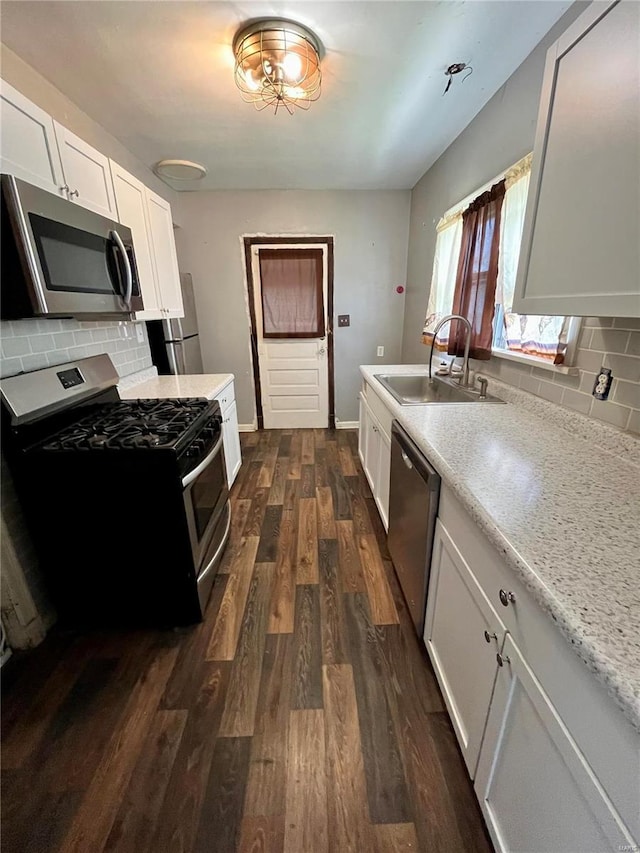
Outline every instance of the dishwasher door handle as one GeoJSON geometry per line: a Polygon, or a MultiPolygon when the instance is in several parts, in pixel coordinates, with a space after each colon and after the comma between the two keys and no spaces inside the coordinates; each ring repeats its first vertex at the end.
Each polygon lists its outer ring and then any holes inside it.
{"type": "Polygon", "coordinates": [[[402,458],[404,463],[408,469],[412,469],[413,465],[408,456],[403,450],[401,450],[402,458]]]}

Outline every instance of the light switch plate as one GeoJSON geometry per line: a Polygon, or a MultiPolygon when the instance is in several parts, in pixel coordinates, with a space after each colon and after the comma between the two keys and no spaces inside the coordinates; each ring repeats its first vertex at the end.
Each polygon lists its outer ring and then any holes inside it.
{"type": "Polygon", "coordinates": [[[338,315],[338,326],[341,327],[349,327],[350,325],[350,315],[346,314],[347,315],[338,315]]]}

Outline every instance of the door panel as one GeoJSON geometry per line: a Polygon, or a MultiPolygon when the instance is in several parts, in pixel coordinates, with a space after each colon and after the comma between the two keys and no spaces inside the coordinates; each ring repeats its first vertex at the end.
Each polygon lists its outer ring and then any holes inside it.
{"type": "MultiPolygon", "coordinates": [[[[264,423],[264,428],[322,428],[328,426],[328,372],[327,343],[324,337],[299,339],[293,338],[264,338],[263,331],[261,284],[260,275],[260,250],[296,248],[296,243],[289,245],[253,247],[252,255],[252,271],[254,286],[254,300],[264,423]]],[[[323,250],[323,278],[324,328],[327,328],[327,268],[326,245],[304,246],[323,250]]]]}
{"type": "Polygon", "coordinates": [[[58,123],[54,122],[55,130],[66,183],[69,187],[69,198],[79,205],[111,219],[117,219],[117,212],[109,159],[80,138],[58,123]]]}
{"type": "Polygon", "coordinates": [[[601,853],[606,850],[636,849],[634,841],[542,688],[522,657],[511,636],[507,635],[503,651],[504,665],[499,671],[475,783],[476,791],[497,851],[504,853],[531,851],[538,853],[601,853]]]}
{"type": "Polygon", "coordinates": [[[149,223],[157,283],[160,302],[166,316],[175,317],[183,316],[183,307],[171,211],[170,205],[163,199],[145,187],[149,223]]]}

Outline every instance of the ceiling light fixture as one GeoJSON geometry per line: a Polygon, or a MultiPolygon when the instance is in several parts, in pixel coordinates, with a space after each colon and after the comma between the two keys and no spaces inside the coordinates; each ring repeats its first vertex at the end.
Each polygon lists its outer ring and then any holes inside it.
{"type": "Polygon", "coordinates": [[[296,107],[307,110],[312,102],[319,98],[321,85],[320,59],[322,48],[316,36],[304,26],[284,19],[258,19],[244,26],[237,32],[233,44],[235,59],[235,79],[245,101],[253,103],[258,110],[273,106],[275,114],[282,105],[291,115],[296,107]]]}
{"type": "Polygon", "coordinates": [[[165,159],[156,163],[152,170],[160,177],[174,181],[186,182],[200,180],[205,177],[207,173],[207,169],[200,164],[191,161],[179,159],[165,159]]]}

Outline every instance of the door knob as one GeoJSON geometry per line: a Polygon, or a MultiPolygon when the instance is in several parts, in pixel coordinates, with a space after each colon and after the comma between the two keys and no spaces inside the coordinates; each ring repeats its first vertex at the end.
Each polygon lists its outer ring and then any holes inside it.
{"type": "Polygon", "coordinates": [[[318,355],[323,355],[325,353],[325,349],[326,348],[322,347],[318,350],[318,355]]]}

